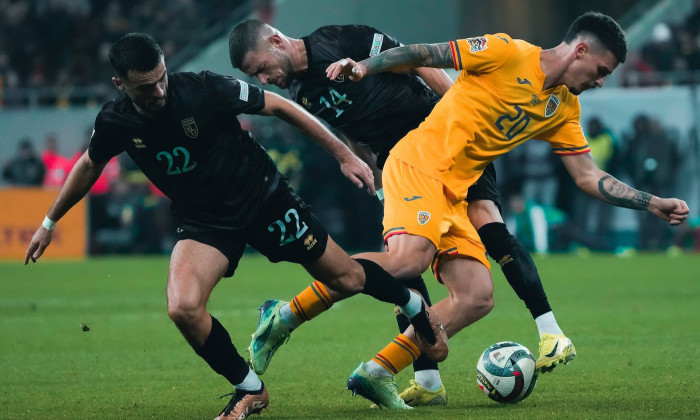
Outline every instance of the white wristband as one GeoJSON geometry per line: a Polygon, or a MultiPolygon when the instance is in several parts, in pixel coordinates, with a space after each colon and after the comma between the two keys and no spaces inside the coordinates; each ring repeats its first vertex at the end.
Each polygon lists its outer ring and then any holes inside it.
{"type": "Polygon", "coordinates": [[[46,229],[50,231],[52,231],[54,230],[56,226],[56,222],[52,221],[47,215],[42,223],[42,226],[46,229]]]}

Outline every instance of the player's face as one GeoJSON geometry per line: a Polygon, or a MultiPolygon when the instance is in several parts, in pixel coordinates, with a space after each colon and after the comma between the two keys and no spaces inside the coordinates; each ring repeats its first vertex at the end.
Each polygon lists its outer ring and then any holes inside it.
{"type": "Polygon", "coordinates": [[[128,77],[121,79],[117,87],[126,92],[129,96],[139,112],[148,115],[156,113],[165,107],[167,98],[167,91],[168,81],[166,68],[162,60],[153,70],[145,72],[133,71],[129,72],[128,77]]]}
{"type": "Polygon", "coordinates": [[[280,88],[285,89],[289,86],[293,72],[291,59],[282,51],[273,46],[268,47],[264,44],[262,47],[247,53],[244,58],[240,69],[249,76],[257,78],[263,85],[272,84],[280,88]]]}
{"type": "Polygon", "coordinates": [[[597,87],[602,87],[608,75],[612,73],[619,63],[611,51],[605,48],[593,49],[589,48],[586,52],[577,57],[570,65],[565,74],[564,83],[572,94],[579,95],[585,90],[597,87]]]}

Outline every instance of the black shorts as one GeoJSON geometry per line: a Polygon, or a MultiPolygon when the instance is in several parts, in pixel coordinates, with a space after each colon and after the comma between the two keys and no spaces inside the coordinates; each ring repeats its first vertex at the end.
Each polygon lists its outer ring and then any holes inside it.
{"type": "Polygon", "coordinates": [[[485,169],[481,176],[474,184],[469,187],[466,199],[468,203],[479,200],[489,200],[494,202],[500,211],[502,210],[501,203],[501,199],[496,184],[496,171],[493,163],[490,163],[485,169]]]}
{"type": "Polygon", "coordinates": [[[328,233],[308,205],[291,189],[286,179],[282,178],[277,187],[261,205],[257,214],[245,228],[232,230],[193,226],[177,223],[177,240],[190,239],[212,246],[224,254],[229,259],[229,268],[223,277],[232,277],[247,244],[266,256],[273,263],[284,261],[305,264],[314,262],[320,258],[325,251],[328,239],[328,233]]]}

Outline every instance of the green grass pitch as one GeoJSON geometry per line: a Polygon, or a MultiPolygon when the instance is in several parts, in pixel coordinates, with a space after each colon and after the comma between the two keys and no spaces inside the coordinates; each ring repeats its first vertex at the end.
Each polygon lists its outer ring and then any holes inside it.
{"type": "MultiPolygon", "coordinates": [[[[488,316],[450,340],[450,357],[440,367],[448,391],[449,403],[446,407],[416,409],[409,413],[370,409],[367,401],[345,390],[345,379],[360,361],[366,361],[396,335],[392,307],[362,295],[337,304],[333,309],[295,331],[262,377],[269,390],[271,407],[261,418],[376,419],[434,418],[438,419],[633,418],[699,418],[700,412],[698,355],[700,351],[700,255],[675,256],[641,254],[626,259],[608,255],[538,257],[536,261],[558,321],[575,344],[579,355],[573,363],[541,376],[531,397],[516,405],[500,405],[486,398],[475,385],[475,364],[481,351],[494,342],[512,339],[537,352],[537,329],[523,303],[519,301],[496,266],[494,272],[496,307],[488,316]]],[[[17,262],[0,263],[0,419],[39,418],[70,419],[212,419],[227,402],[218,396],[231,392],[230,386],[194,354],[166,315],[165,286],[168,258],[108,258],[74,262],[43,261],[26,267],[17,262]]],[[[224,279],[214,291],[208,308],[229,331],[238,349],[243,355],[257,322],[257,307],[267,298],[289,299],[311,281],[302,268],[289,264],[271,264],[257,255],[245,256],[234,279],[224,279]]],[[[426,273],[434,298],[443,298],[447,291],[426,273]]],[[[410,369],[396,376],[402,389],[412,377],[410,369]]]]}

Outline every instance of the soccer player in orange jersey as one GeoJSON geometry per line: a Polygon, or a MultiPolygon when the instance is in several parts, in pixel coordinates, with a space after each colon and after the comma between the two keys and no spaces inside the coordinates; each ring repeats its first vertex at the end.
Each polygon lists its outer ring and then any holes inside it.
{"type": "MultiPolygon", "coordinates": [[[[630,187],[596,167],[580,125],[580,107],[577,95],[590,88],[602,87],[607,77],[626,57],[625,33],[611,17],[590,11],[576,19],[559,45],[550,49],[544,49],[501,33],[443,43],[407,45],[388,50],[358,63],[350,59],[340,60],[328,67],[327,74],[331,81],[341,74],[356,80],[378,72],[407,70],[417,67],[455,68],[462,71],[457,80],[421,125],[409,133],[392,149],[384,168],[384,234],[388,252],[361,254],[362,258],[371,259],[398,278],[415,276],[431,266],[436,276],[450,291],[449,297],[433,305],[433,309],[451,337],[467,325],[465,307],[459,303],[469,291],[470,283],[491,279],[484,247],[467,217],[466,191],[489,163],[526,140],[537,139],[549,142],[579,187],[589,195],[616,206],[649,211],[672,225],[683,223],[689,211],[685,201],[674,198],[661,198],[630,187]],[[456,260],[462,260],[461,271],[454,270],[456,260]],[[471,270],[464,270],[464,261],[469,261],[471,270]]],[[[379,394],[389,402],[395,398],[393,375],[407,366],[420,353],[421,345],[409,328],[367,363],[360,364],[347,381],[349,389],[374,401],[379,394]]]]}

